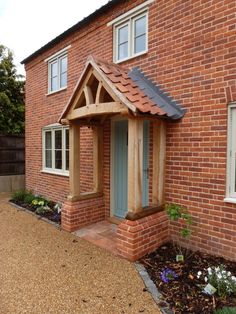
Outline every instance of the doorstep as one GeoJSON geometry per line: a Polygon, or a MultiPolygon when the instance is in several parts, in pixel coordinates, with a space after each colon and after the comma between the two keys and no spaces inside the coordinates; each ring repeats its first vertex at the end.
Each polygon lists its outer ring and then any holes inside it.
{"type": "Polygon", "coordinates": [[[116,240],[117,236],[116,233],[117,229],[117,225],[108,221],[102,221],[90,225],[73,232],[73,234],[94,244],[116,255],[120,255],[117,249],[116,240]]]}

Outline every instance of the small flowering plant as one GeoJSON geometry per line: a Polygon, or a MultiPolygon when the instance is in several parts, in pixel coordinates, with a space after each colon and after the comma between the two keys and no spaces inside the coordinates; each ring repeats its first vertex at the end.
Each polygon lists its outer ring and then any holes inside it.
{"type": "MultiPolygon", "coordinates": [[[[209,284],[216,289],[218,295],[222,298],[226,298],[226,297],[236,293],[236,277],[232,275],[230,271],[226,271],[225,265],[221,265],[217,267],[209,267],[207,270],[207,274],[204,278],[204,280],[209,286],[209,284]]],[[[198,279],[199,278],[203,275],[201,271],[199,271],[197,275],[198,279]]]]}
{"type": "Polygon", "coordinates": [[[162,281],[166,283],[168,283],[173,280],[177,278],[178,278],[178,276],[172,269],[166,268],[161,272],[161,275],[160,276],[162,281]]]}

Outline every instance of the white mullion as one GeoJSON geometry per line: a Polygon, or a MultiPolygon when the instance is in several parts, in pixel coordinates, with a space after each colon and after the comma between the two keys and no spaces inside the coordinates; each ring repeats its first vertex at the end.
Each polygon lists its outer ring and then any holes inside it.
{"type": "Polygon", "coordinates": [[[235,184],[236,177],[235,176],[236,165],[235,164],[236,160],[235,156],[236,152],[236,138],[232,135],[236,134],[236,108],[231,108],[231,126],[230,143],[231,141],[230,150],[230,164],[231,168],[230,173],[231,180],[230,181],[230,189],[231,193],[230,194],[234,197],[236,197],[235,184]]]}
{"type": "Polygon", "coordinates": [[[66,152],[65,147],[65,137],[66,135],[65,128],[62,128],[62,171],[65,172],[65,156],[66,152]]]}
{"type": "Polygon", "coordinates": [[[128,22],[128,58],[130,58],[131,57],[133,53],[132,52],[132,36],[133,38],[132,29],[132,25],[131,18],[128,22]]]}
{"type": "Polygon", "coordinates": [[[52,170],[54,171],[56,170],[55,165],[55,129],[52,129],[51,133],[52,131],[52,170]]]}
{"type": "Polygon", "coordinates": [[[42,156],[43,154],[42,158],[43,156],[42,160],[43,164],[43,169],[47,168],[46,167],[46,155],[45,157],[46,153],[46,134],[45,130],[43,130],[42,137],[42,145],[43,143],[42,148],[42,156]]]}
{"type": "Polygon", "coordinates": [[[57,90],[60,90],[61,86],[60,88],[60,67],[61,69],[60,62],[60,57],[57,57],[57,66],[58,74],[57,72],[58,76],[57,82],[58,82],[57,90]]]}

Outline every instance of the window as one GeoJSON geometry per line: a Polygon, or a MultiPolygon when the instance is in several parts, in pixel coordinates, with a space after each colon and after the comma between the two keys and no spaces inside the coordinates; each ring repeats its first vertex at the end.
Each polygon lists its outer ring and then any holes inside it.
{"type": "Polygon", "coordinates": [[[48,89],[49,93],[50,93],[63,89],[67,87],[67,54],[63,54],[56,57],[48,61],[48,70],[49,74],[48,81],[48,89]]]}
{"type": "Polygon", "coordinates": [[[147,11],[144,13],[130,17],[123,22],[119,24],[115,24],[114,28],[115,32],[115,48],[114,46],[115,54],[115,58],[114,58],[116,62],[120,62],[147,52],[147,32],[148,16],[147,11]]]}
{"type": "Polygon", "coordinates": [[[235,202],[236,200],[236,135],[236,104],[233,104],[229,106],[228,113],[228,153],[227,174],[227,197],[230,198],[235,198],[235,202]]]}
{"type": "Polygon", "coordinates": [[[64,174],[69,174],[69,127],[63,127],[59,125],[52,125],[54,126],[45,127],[43,131],[43,170],[48,172],[52,172],[64,174]]]}

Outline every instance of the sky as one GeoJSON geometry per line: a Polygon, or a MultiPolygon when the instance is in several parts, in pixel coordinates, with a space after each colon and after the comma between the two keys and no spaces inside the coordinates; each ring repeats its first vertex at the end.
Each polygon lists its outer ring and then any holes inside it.
{"type": "Polygon", "coordinates": [[[20,62],[35,51],[54,38],[109,1],[107,0],[68,0],[64,1],[52,0],[0,0],[0,43],[6,46],[12,50],[14,54],[15,62],[19,74],[25,74],[24,69],[20,62]]]}

